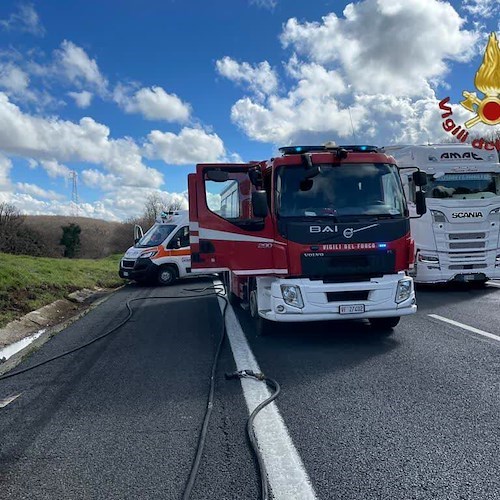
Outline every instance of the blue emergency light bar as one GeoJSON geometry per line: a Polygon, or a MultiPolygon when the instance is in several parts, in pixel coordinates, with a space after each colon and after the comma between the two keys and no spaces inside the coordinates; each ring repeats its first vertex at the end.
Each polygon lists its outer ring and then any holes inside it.
{"type": "Polygon", "coordinates": [[[325,151],[329,152],[338,150],[342,149],[351,152],[373,152],[377,153],[383,151],[379,147],[371,145],[340,145],[332,147],[327,145],[326,146],[320,145],[322,146],[290,146],[278,148],[284,157],[285,155],[298,154],[302,154],[312,152],[320,152],[325,151]]]}

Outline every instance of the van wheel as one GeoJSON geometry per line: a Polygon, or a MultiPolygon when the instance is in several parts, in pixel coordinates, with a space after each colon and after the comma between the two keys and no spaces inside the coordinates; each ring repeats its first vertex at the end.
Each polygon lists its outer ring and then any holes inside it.
{"type": "Polygon", "coordinates": [[[384,318],[370,318],[369,321],[372,328],[376,330],[385,331],[391,330],[398,325],[399,321],[400,321],[400,317],[386,317],[384,318]]]}
{"type": "Polygon", "coordinates": [[[157,280],[158,284],[165,286],[169,286],[173,284],[177,279],[177,273],[176,269],[171,266],[161,266],[158,271],[157,280]]]}
{"type": "Polygon", "coordinates": [[[257,333],[260,336],[267,336],[271,334],[271,330],[277,326],[273,324],[275,323],[261,317],[258,312],[257,290],[255,288],[250,291],[249,300],[249,311],[252,318],[253,318],[257,333]]]}

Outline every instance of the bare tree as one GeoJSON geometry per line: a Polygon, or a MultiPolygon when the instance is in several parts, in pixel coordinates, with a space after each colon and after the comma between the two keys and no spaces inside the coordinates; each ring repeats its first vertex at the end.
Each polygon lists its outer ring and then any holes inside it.
{"type": "Polygon", "coordinates": [[[15,245],[15,241],[20,227],[24,222],[24,218],[15,206],[9,203],[0,203],[0,251],[11,252],[15,245]]]}
{"type": "Polygon", "coordinates": [[[161,214],[164,211],[171,211],[180,210],[182,207],[182,201],[173,199],[168,201],[162,197],[159,193],[151,193],[147,198],[144,207],[143,215],[141,220],[143,227],[149,228],[161,214]]]}

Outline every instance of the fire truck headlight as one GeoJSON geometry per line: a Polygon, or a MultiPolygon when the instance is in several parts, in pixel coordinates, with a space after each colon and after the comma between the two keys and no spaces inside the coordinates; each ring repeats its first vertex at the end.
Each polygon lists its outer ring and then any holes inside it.
{"type": "Polygon", "coordinates": [[[432,216],[433,222],[438,223],[443,223],[447,220],[445,215],[443,212],[436,210],[431,210],[431,214],[432,216]]]}
{"type": "Polygon", "coordinates": [[[157,251],[148,251],[143,253],[142,253],[139,258],[150,258],[156,255],[157,253],[157,251]]]}
{"type": "Polygon", "coordinates": [[[281,290],[283,298],[286,304],[296,307],[301,308],[305,307],[304,305],[300,289],[297,285],[281,285],[281,290]]]}
{"type": "Polygon", "coordinates": [[[413,286],[412,287],[413,281],[410,279],[399,280],[398,284],[395,301],[396,303],[400,303],[406,300],[410,297],[412,292],[413,286]]]}

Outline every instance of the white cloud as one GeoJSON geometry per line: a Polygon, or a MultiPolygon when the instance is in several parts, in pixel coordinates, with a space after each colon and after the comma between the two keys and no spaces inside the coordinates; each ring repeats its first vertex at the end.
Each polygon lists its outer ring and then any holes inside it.
{"type": "Polygon", "coordinates": [[[270,10],[274,10],[277,4],[277,0],[250,0],[250,5],[254,5],[260,8],[264,8],[270,10]]]}
{"type": "MultiPolygon", "coordinates": [[[[346,6],[343,18],[331,13],[318,22],[301,22],[291,18],[284,26],[281,38],[284,47],[289,47],[294,51],[284,68],[292,83],[285,95],[275,90],[265,96],[244,96],[232,106],[231,118],[251,139],[280,145],[302,142],[369,140],[379,144],[413,138],[417,141],[435,140],[446,136],[441,124],[435,86],[442,83],[447,73],[449,61],[467,61],[477,53],[480,37],[477,33],[462,29],[464,22],[449,3],[432,0],[366,0],[346,6]]],[[[238,82],[238,71],[245,63],[235,65],[229,58],[225,73],[233,75],[233,80],[238,82]]],[[[462,113],[459,109],[456,116],[458,121],[462,113]]]]}
{"type": "Polygon", "coordinates": [[[276,91],[278,87],[278,80],[275,72],[267,61],[262,62],[257,65],[253,66],[246,62],[240,63],[227,56],[216,62],[217,71],[223,76],[234,82],[246,84],[252,92],[261,98],[276,91]]]}
{"type": "Polygon", "coordinates": [[[0,153],[0,192],[6,190],[10,189],[11,185],[10,176],[10,171],[12,167],[12,163],[11,160],[0,153]]]}
{"type": "Polygon", "coordinates": [[[0,27],[1,27],[9,31],[16,30],[29,33],[34,35],[41,36],[45,35],[45,30],[41,22],[39,17],[32,4],[22,4],[18,6],[18,11],[10,15],[8,19],[0,20],[0,27]]]}
{"type": "Polygon", "coordinates": [[[68,167],[59,163],[55,160],[41,160],[40,163],[49,176],[49,177],[54,178],[60,177],[68,179],[71,171],[68,167]]]}
{"type": "Polygon", "coordinates": [[[20,192],[34,196],[38,198],[42,198],[50,200],[61,200],[65,198],[65,196],[52,190],[46,190],[37,185],[28,183],[17,182],[16,187],[20,192]]]}
{"type": "Polygon", "coordinates": [[[21,94],[27,91],[29,84],[29,76],[19,67],[12,63],[6,63],[4,64],[0,63],[0,87],[1,87],[15,94],[21,94]]]}
{"type": "Polygon", "coordinates": [[[288,20],[280,37],[284,47],[291,47],[297,52],[322,65],[339,64],[355,91],[373,94],[379,93],[412,96],[431,95],[429,80],[443,77],[447,71],[447,61],[468,61],[474,54],[478,34],[462,29],[464,21],[449,3],[433,0],[367,0],[348,4],[344,10],[344,18],[339,18],[333,12],[324,17],[321,22],[300,22],[294,18],[288,20]]]}
{"type": "Polygon", "coordinates": [[[155,159],[160,159],[169,164],[181,165],[202,162],[210,162],[220,160],[225,154],[225,150],[223,142],[217,134],[211,134],[201,129],[195,128],[183,128],[178,135],[170,132],[162,132],[158,130],[151,131],[148,136],[148,142],[144,147],[145,154],[148,158],[155,159]]]}
{"type": "Polygon", "coordinates": [[[77,161],[102,165],[110,172],[120,177],[120,182],[125,185],[142,186],[156,188],[163,184],[163,177],[160,172],[143,164],[139,146],[130,138],[110,139],[110,129],[89,117],[84,117],[77,123],[56,118],[43,118],[23,113],[15,104],[11,103],[6,95],[0,92],[0,150],[8,154],[39,160],[63,162],[68,161],[77,161]]]}
{"type": "MultiPolygon", "coordinates": [[[[248,136],[257,140],[284,144],[304,136],[306,132],[310,134],[335,131],[342,136],[346,136],[351,133],[349,110],[339,106],[338,97],[346,91],[346,86],[339,74],[335,71],[329,71],[317,63],[301,64],[294,57],[288,67],[288,71],[297,81],[296,86],[284,97],[270,96],[265,104],[254,102],[248,98],[240,99],[232,108],[231,117],[234,122],[243,129],[248,136]]],[[[325,135],[326,140],[331,137],[325,135]]]]}
{"type": "Polygon", "coordinates": [[[82,171],[81,176],[83,183],[89,187],[94,188],[98,188],[104,191],[111,191],[115,189],[120,185],[120,181],[118,177],[112,174],[105,174],[99,170],[93,169],[90,169],[82,171]]]}
{"type": "Polygon", "coordinates": [[[68,95],[74,99],[76,104],[78,107],[83,109],[89,107],[91,103],[93,95],[91,92],[83,90],[84,91],[78,92],[68,92],[68,95]]]}
{"type": "Polygon", "coordinates": [[[489,18],[500,13],[500,2],[497,0],[464,0],[463,2],[462,9],[468,12],[474,16],[481,18],[489,18]]]}
{"type": "Polygon", "coordinates": [[[101,73],[95,59],[91,59],[84,49],[69,41],[64,39],[59,50],[55,51],[55,62],[57,70],[63,74],[71,82],[80,85],[90,85],[102,91],[106,89],[107,85],[107,81],[101,73]]]}
{"type": "Polygon", "coordinates": [[[175,94],[168,94],[162,87],[156,86],[150,88],[146,87],[139,89],[130,96],[130,89],[122,85],[118,85],[115,89],[114,94],[115,101],[128,113],[138,113],[148,120],[162,120],[172,122],[185,123],[189,118],[191,113],[191,109],[190,105],[184,102],[175,94]]]}

